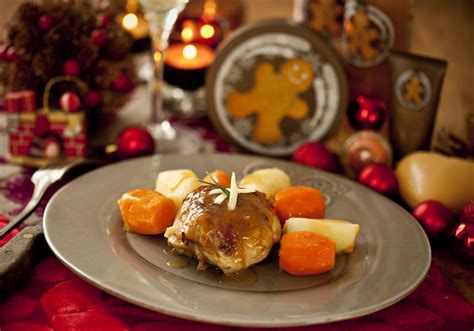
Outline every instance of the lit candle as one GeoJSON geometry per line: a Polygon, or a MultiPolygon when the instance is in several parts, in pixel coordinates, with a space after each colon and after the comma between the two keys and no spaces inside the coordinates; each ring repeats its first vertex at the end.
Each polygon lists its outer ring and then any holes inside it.
{"type": "Polygon", "coordinates": [[[213,61],[215,57],[215,53],[209,46],[201,44],[191,44],[179,43],[169,46],[167,51],[164,70],[164,78],[169,84],[174,85],[186,90],[193,90],[199,88],[204,84],[206,71],[213,61]]]}

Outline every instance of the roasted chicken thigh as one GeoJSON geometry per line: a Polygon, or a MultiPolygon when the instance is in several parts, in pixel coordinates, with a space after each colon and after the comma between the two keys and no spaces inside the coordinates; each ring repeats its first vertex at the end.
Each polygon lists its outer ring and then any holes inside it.
{"type": "Polygon", "coordinates": [[[281,234],[281,226],[270,202],[262,192],[256,192],[239,194],[235,210],[229,210],[226,200],[221,203],[215,203],[216,194],[211,193],[215,188],[211,186],[202,186],[189,193],[185,199],[172,226],[167,229],[164,236],[168,238],[168,244],[178,252],[196,258],[199,262],[198,269],[203,270],[210,264],[218,267],[226,274],[236,273],[266,258],[274,244],[279,241],[281,234]]]}

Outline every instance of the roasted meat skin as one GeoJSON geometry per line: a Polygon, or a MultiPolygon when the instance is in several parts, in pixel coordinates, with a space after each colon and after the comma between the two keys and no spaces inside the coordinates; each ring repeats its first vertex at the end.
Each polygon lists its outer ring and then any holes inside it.
{"type": "Polygon", "coordinates": [[[273,245],[280,240],[281,232],[281,227],[272,205],[263,193],[257,192],[239,194],[236,208],[232,211],[228,210],[227,199],[220,204],[214,204],[215,194],[208,193],[215,188],[211,186],[203,186],[196,189],[187,195],[173,225],[166,231],[165,235],[168,239],[168,244],[178,252],[196,258],[199,262],[198,269],[203,270],[210,264],[217,266],[226,274],[236,273],[266,258],[273,245]]]}

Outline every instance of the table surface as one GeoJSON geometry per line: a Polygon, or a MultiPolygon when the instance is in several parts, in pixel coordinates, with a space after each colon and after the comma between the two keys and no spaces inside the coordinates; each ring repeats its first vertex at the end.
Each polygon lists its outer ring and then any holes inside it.
{"type": "MultiPolygon", "coordinates": [[[[472,112],[473,94],[470,88],[474,83],[469,54],[473,54],[472,31],[472,14],[474,7],[474,2],[467,0],[460,0],[454,5],[447,1],[437,0],[418,0],[415,4],[411,50],[427,55],[448,58],[450,64],[440,103],[440,110],[436,128],[447,127],[450,131],[464,133],[464,117],[468,110],[472,112]]],[[[472,266],[460,260],[446,244],[433,247],[433,264],[426,282],[413,295],[387,311],[361,319],[357,324],[384,327],[380,322],[388,323],[393,327],[385,330],[396,330],[402,326],[397,324],[391,314],[408,317],[406,307],[431,311],[448,322],[455,309],[449,309],[449,305],[469,310],[474,302],[474,272],[472,266]],[[458,289],[471,304],[466,308],[452,284],[458,289]],[[420,297],[426,298],[420,306],[420,297]],[[438,308],[441,304],[445,306],[445,310],[438,308]],[[434,293],[427,297],[426,291],[434,293]],[[452,302],[454,297],[458,306],[452,302]]],[[[31,325],[27,325],[25,321],[47,321],[50,311],[37,315],[22,315],[28,307],[37,312],[40,307],[51,307],[44,303],[43,295],[57,288],[63,281],[75,289],[79,288],[93,295],[100,296],[96,292],[85,285],[70,273],[53,257],[48,257],[37,264],[31,280],[6,301],[0,303],[0,329],[7,330],[6,326],[13,325],[12,330],[32,330],[31,325]],[[34,293],[33,297],[25,299],[25,293],[34,293]]],[[[114,140],[118,132],[124,127],[133,123],[141,124],[146,122],[148,117],[146,103],[141,96],[146,89],[140,87],[132,97],[131,101],[107,129],[102,139],[109,142],[114,140]]],[[[247,0],[248,20],[277,16],[291,17],[292,1],[276,0],[247,0]]],[[[101,299],[99,303],[113,305],[116,313],[127,311],[132,315],[152,320],[148,326],[143,326],[142,330],[151,329],[160,325],[176,323],[184,328],[194,329],[195,325],[180,324],[172,318],[156,315],[150,316],[148,312],[117,301],[100,293],[101,299]]],[[[17,5],[17,1],[1,0],[3,14],[0,14],[0,26],[9,9],[17,5]]],[[[18,207],[25,198],[20,195],[15,197],[18,207]]],[[[214,144],[208,140],[207,149],[212,150],[214,144]]],[[[65,323],[62,315],[58,315],[57,321],[65,323]]],[[[342,323],[340,330],[351,325],[342,323]]],[[[219,329],[213,326],[205,326],[201,328],[219,329]]],[[[2,189],[0,196],[4,198],[5,191],[2,189]]],[[[207,134],[206,129],[200,129],[203,134],[207,134]]],[[[333,329],[338,329],[337,324],[333,329]]]]}

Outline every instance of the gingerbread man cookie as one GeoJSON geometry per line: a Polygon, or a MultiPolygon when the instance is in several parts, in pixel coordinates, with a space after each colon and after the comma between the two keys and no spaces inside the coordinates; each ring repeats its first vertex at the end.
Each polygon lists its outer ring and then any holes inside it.
{"type": "Polygon", "coordinates": [[[312,1],[309,5],[309,9],[311,13],[312,17],[309,23],[310,27],[319,32],[325,30],[329,32],[332,36],[339,34],[341,28],[341,24],[338,20],[338,18],[342,13],[343,9],[341,5],[335,0],[318,0],[312,1]]]}
{"type": "Polygon", "coordinates": [[[357,11],[351,19],[351,24],[347,24],[348,46],[348,51],[351,56],[356,56],[358,53],[366,61],[374,59],[377,55],[378,51],[372,44],[373,42],[378,40],[380,35],[377,29],[370,27],[370,21],[368,15],[365,11],[357,11]]]}
{"type": "Polygon", "coordinates": [[[406,103],[412,102],[416,105],[418,105],[422,103],[423,99],[424,88],[420,80],[420,78],[417,74],[413,74],[408,80],[405,84],[404,87],[403,98],[406,103]]]}
{"type": "Polygon", "coordinates": [[[280,142],[283,137],[283,133],[280,127],[280,122],[286,117],[294,119],[303,119],[307,117],[309,113],[309,108],[306,102],[300,98],[299,94],[309,89],[313,81],[313,72],[312,67],[301,59],[285,61],[277,74],[272,64],[267,62],[263,62],[258,64],[255,70],[255,80],[254,85],[250,90],[241,92],[237,91],[231,92],[228,96],[226,104],[230,115],[235,118],[241,118],[256,114],[256,119],[253,131],[253,138],[258,142],[262,144],[275,144],[280,142]]]}

